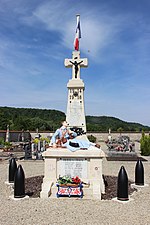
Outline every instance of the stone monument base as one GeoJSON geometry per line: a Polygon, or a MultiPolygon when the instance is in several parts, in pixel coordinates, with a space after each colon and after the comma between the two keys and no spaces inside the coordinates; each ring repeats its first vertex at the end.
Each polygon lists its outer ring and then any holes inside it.
{"type": "Polygon", "coordinates": [[[61,176],[68,175],[72,177],[77,176],[82,180],[83,184],[83,198],[88,199],[101,199],[101,193],[105,193],[105,189],[102,174],[102,160],[105,156],[103,151],[95,147],[90,147],[90,150],[79,150],[75,152],[71,152],[66,148],[49,148],[42,154],[44,158],[45,162],[45,168],[44,177],[43,181],[42,188],[40,195],[41,198],[57,198],[56,193],[57,195],[57,186],[56,188],[57,179],[61,176]]]}

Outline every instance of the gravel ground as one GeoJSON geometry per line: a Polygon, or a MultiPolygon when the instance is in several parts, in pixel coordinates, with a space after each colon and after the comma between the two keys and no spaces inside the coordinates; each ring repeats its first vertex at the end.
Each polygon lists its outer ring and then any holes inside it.
{"type": "MultiPolygon", "coordinates": [[[[111,200],[95,200],[75,199],[48,199],[32,198],[21,200],[15,201],[9,199],[10,192],[10,188],[4,183],[8,177],[8,161],[4,161],[0,163],[0,203],[0,210],[1,214],[0,225],[53,225],[58,224],[67,225],[88,224],[86,225],[97,224],[123,225],[126,224],[136,225],[140,224],[145,225],[150,225],[150,186],[142,188],[139,188],[138,192],[134,192],[131,197],[134,201],[129,201],[125,204],[111,200]]],[[[129,179],[134,181],[135,162],[117,161],[108,161],[104,158],[103,165],[103,174],[110,176],[117,176],[121,166],[123,165],[127,172],[129,179]]],[[[17,164],[22,164],[25,174],[25,178],[29,177],[43,175],[44,167],[44,161],[18,161],[17,164]]],[[[143,162],[144,167],[145,171],[145,183],[150,184],[150,160],[146,161],[148,162],[143,162]]]]}

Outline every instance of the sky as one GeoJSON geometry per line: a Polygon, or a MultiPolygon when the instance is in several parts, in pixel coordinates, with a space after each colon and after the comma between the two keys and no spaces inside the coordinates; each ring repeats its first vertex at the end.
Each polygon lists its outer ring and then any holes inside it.
{"type": "Polygon", "coordinates": [[[86,115],[97,116],[112,116],[128,122],[136,122],[150,126],[150,29],[149,23],[150,19],[150,0],[128,0],[124,1],[116,0],[79,0],[31,0],[0,0],[0,106],[4,106],[24,108],[34,108],[53,109],[60,110],[66,113],[68,92],[67,87],[68,80],[72,78],[72,69],[64,67],[64,59],[72,57],[73,45],[75,35],[76,21],[76,14],[80,14],[81,29],[80,50],[81,58],[88,58],[89,63],[88,68],[81,68],[81,77],[85,84],[85,109],[86,115]]]}

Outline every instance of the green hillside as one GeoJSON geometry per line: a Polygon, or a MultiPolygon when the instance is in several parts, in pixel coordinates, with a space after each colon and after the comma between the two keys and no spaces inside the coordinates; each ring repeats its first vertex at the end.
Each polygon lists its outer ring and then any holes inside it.
{"type": "Polygon", "coordinates": [[[65,115],[63,112],[56,110],[39,109],[25,108],[20,108],[4,107],[0,107],[0,129],[6,129],[6,125],[9,124],[10,126],[10,130],[23,130],[21,129],[27,130],[31,130],[33,131],[37,129],[37,128],[42,131],[50,130],[54,130],[58,127],[60,126],[60,121],[66,120],[65,119],[65,115]]]}
{"type": "Polygon", "coordinates": [[[150,127],[142,125],[138,123],[134,123],[128,122],[123,121],[117,118],[104,116],[86,116],[87,126],[88,131],[108,131],[110,127],[111,131],[128,131],[139,132],[143,130],[146,131],[150,131],[150,127]]]}
{"type": "MultiPolygon", "coordinates": [[[[26,108],[1,107],[0,108],[0,130],[5,130],[8,123],[10,126],[10,130],[22,130],[22,129],[26,130],[35,131],[37,128],[41,131],[53,131],[59,127],[61,121],[65,120],[65,113],[62,112],[57,110],[40,109],[26,108]]],[[[141,125],[142,124],[125,122],[119,119],[113,117],[101,116],[86,116],[87,126],[87,130],[90,131],[108,131],[109,127],[113,131],[120,131],[118,130],[127,131],[136,131],[138,132],[142,130],[149,131],[150,131],[150,127],[141,125]]]]}

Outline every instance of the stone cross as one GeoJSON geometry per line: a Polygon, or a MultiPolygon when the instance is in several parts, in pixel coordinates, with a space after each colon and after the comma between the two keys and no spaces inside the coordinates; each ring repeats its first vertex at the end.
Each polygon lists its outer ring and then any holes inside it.
{"type": "Polygon", "coordinates": [[[65,63],[64,61],[65,67],[70,68],[72,67],[72,79],[80,79],[80,67],[86,67],[88,66],[88,62],[87,58],[80,58],[80,52],[78,51],[73,51],[72,55],[72,59],[65,59],[65,63]]]}

